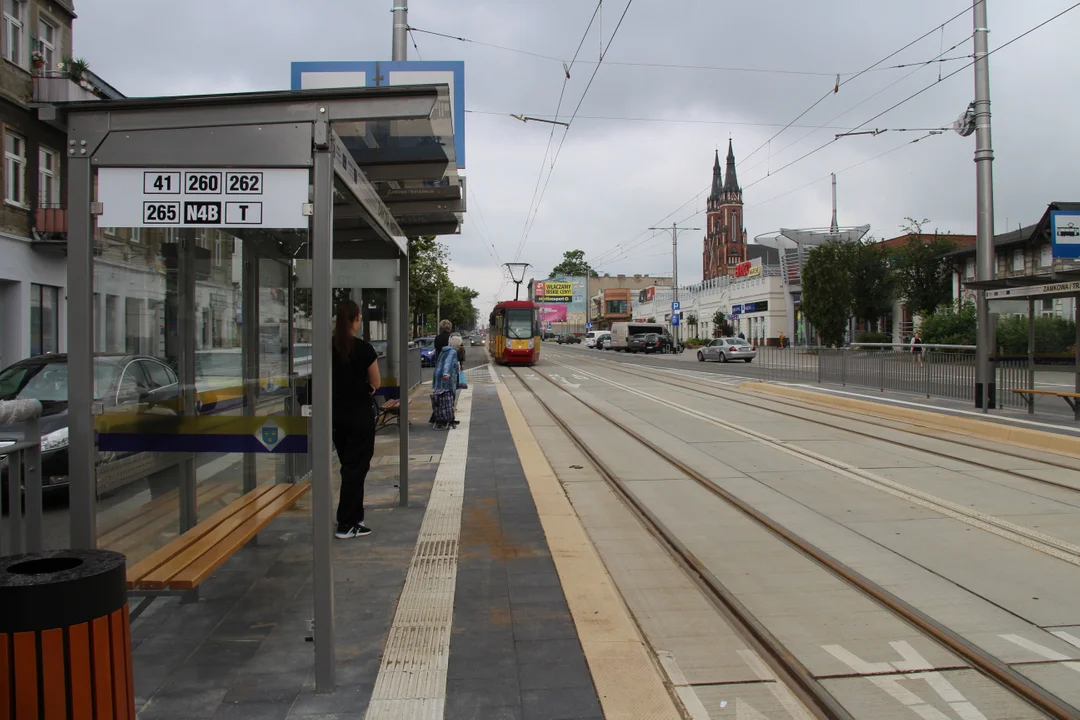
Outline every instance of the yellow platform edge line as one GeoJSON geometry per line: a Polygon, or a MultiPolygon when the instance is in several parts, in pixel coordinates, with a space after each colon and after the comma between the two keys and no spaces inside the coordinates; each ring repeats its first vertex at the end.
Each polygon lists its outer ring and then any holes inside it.
{"type": "Polygon", "coordinates": [[[640,720],[647,717],[680,720],[684,717],[667,685],[658,660],[647,645],[600,557],[592,543],[512,394],[505,384],[499,383],[496,388],[570,609],[606,720],[640,720]]]}
{"type": "Polygon", "coordinates": [[[1080,438],[960,416],[832,395],[827,393],[757,382],[744,382],[739,385],[739,389],[805,401],[819,406],[849,410],[854,412],[881,417],[923,427],[1065,456],[1080,459],[1080,438]]]}

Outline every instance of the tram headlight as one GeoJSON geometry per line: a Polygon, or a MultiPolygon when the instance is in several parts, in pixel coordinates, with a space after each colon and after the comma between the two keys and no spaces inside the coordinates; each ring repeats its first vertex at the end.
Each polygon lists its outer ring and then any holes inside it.
{"type": "Polygon", "coordinates": [[[535,349],[534,348],[534,342],[535,342],[534,338],[530,338],[529,337],[527,346],[529,350],[535,349]]]}

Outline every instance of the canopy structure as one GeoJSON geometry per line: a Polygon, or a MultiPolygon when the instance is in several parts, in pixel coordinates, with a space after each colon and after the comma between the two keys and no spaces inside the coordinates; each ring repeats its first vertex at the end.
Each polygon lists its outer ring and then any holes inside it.
{"type": "Polygon", "coordinates": [[[379,360],[385,386],[395,382],[399,399],[399,504],[408,503],[408,390],[418,380],[409,369],[408,235],[458,233],[464,209],[447,84],[129,99],[62,104],[38,109],[41,117],[67,129],[69,225],[68,350],[71,546],[98,546],[98,501],[105,487],[141,482],[154,497],[162,486],[177,494],[176,529],[184,533],[207,514],[211,485],[245,493],[266,482],[312,482],[314,602],[317,688],[322,692],[334,688],[333,572],[330,545],[335,523],[332,472],[331,330],[336,293],[358,287],[388,290],[386,353],[379,360]],[[103,390],[103,361],[118,369],[120,391],[103,390]],[[124,243],[116,238],[115,228],[128,228],[124,243]],[[98,446],[123,450],[106,457],[98,446]],[[154,403],[172,389],[168,403],[154,403]]]}

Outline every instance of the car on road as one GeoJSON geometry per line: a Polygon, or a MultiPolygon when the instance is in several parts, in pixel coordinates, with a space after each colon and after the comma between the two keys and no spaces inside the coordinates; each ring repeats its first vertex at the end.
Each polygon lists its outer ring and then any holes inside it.
{"type": "Polygon", "coordinates": [[[482,335],[476,334],[471,336],[470,341],[470,346],[484,346],[486,342],[486,338],[482,335]]]}
{"type": "MultiPolygon", "coordinates": [[[[40,401],[42,408],[39,429],[41,437],[41,475],[44,494],[66,492],[68,484],[68,451],[69,429],[68,406],[68,367],[66,354],[50,354],[19,361],[0,372],[0,400],[31,399],[40,401]]],[[[134,355],[117,355],[94,357],[94,400],[107,413],[111,411],[141,411],[163,402],[153,412],[174,413],[168,406],[180,396],[177,374],[171,366],[156,358],[134,355]]],[[[27,429],[25,422],[0,426],[0,451],[23,440],[27,429]]],[[[0,483],[6,499],[8,471],[6,456],[0,455],[0,483]]]]}
{"type": "Polygon", "coordinates": [[[585,342],[588,347],[593,347],[597,349],[603,349],[606,343],[610,343],[611,333],[612,332],[605,330],[591,332],[593,336],[591,343],[587,333],[585,342]]]}
{"type": "Polygon", "coordinates": [[[416,340],[421,350],[421,367],[434,367],[435,363],[434,350],[435,337],[423,337],[416,340]]]}
{"type": "Polygon", "coordinates": [[[542,341],[553,340],[557,340],[560,336],[557,334],[549,331],[545,331],[542,335],[542,341]]]}
{"type": "Polygon", "coordinates": [[[655,353],[666,354],[671,352],[671,341],[667,336],[655,333],[647,333],[640,336],[642,338],[641,343],[641,351],[645,353],[655,353]]]}
{"type": "Polygon", "coordinates": [[[567,334],[558,337],[557,344],[580,344],[582,341],[581,337],[571,334],[567,334]]]}
{"type": "Polygon", "coordinates": [[[756,351],[750,343],[740,338],[731,337],[716,339],[698,350],[697,359],[702,362],[709,360],[714,360],[725,363],[730,361],[741,360],[750,363],[756,356],[756,351]]]}

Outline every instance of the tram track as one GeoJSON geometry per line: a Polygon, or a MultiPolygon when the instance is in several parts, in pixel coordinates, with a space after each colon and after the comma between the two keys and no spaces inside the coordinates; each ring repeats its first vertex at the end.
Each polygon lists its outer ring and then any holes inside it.
{"type": "MultiPolygon", "coordinates": [[[[538,370],[538,375],[671,465],[698,485],[730,505],[778,538],[966,662],[971,667],[1051,718],[1080,718],[1080,711],[1046,690],[1005,663],[848,566],[709,479],[654,443],[538,370]]],[[[819,718],[852,718],[850,714],[781,641],[768,630],[633,492],[517,371],[511,368],[510,372],[590,461],[608,484],[643,524],[662,544],[774,671],[779,679],[819,718]]]]}
{"type": "MultiPolygon", "coordinates": [[[[688,372],[648,366],[665,374],[683,378],[686,384],[673,382],[669,379],[627,369],[634,364],[587,358],[584,362],[612,369],[690,392],[699,393],[720,399],[752,399],[758,407],[790,418],[812,422],[869,439],[880,440],[880,435],[835,423],[821,423],[816,417],[812,418],[798,412],[793,412],[790,405],[780,400],[754,393],[745,392],[736,388],[722,389],[715,387],[717,383],[706,378],[694,378],[682,373],[688,372]],[[700,386],[690,386],[689,381],[702,380],[710,385],[708,391],[700,386]]],[[[1006,474],[1014,477],[1080,494],[1080,487],[1058,482],[1013,469],[1004,469],[999,465],[959,456],[912,443],[890,439],[890,444],[981,468],[1006,474]]],[[[983,452],[1021,460],[1035,462],[1050,468],[1080,472],[1080,460],[1074,463],[1060,462],[1007,451],[999,447],[991,448],[964,440],[963,436],[953,435],[946,439],[932,434],[928,429],[913,426],[900,429],[904,432],[944,441],[983,452]]],[[[816,415],[823,415],[891,430],[899,429],[900,422],[876,422],[871,416],[861,415],[856,417],[816,405],[811,412],[816,415]]],[[[552,361],[569,367],[563,359],[552,361]]],[[[757,383],[762,380],[748,379],[757,383]]]]}

